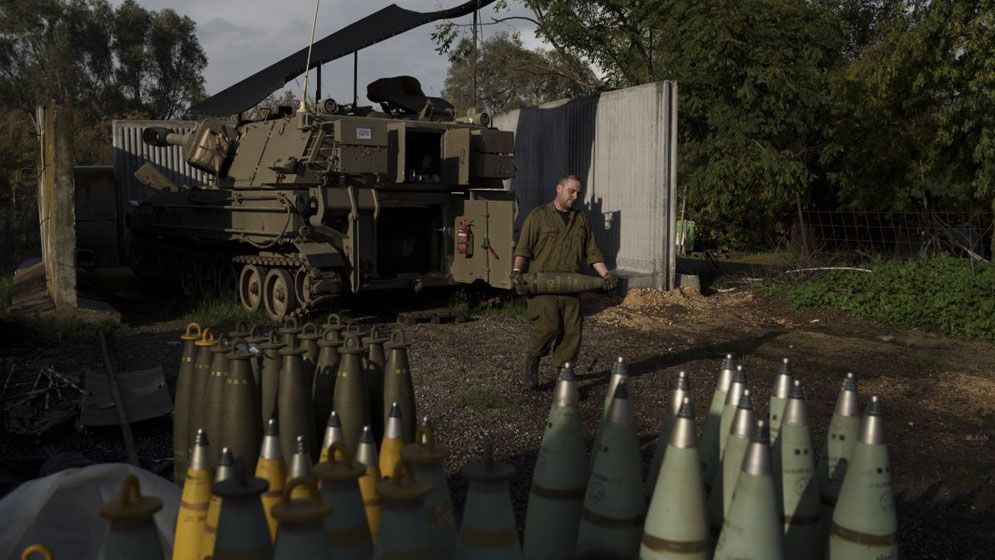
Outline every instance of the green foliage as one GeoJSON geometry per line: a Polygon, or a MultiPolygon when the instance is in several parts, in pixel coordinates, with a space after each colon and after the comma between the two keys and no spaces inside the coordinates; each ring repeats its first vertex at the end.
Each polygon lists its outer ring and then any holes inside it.
{"type": "Polygon", "coordinates": [[[888,323],[939,328],[951,335],[965,338],[995,340],[995,265],[945,256],[902,262],[888,262],[874,265],[869,273],[850,271],[832,271],[817,277],[795,283],[776,284],[772,290],[785,293],[794,307],[836,307],[857,315],[888,323]]]}
{"type": "Polygon", "coordinates": [[[196,322],[204,326],[233,326],[240,322],[256,325],[272,325],[276,324],[261,310],[251,312],[245,309],[234,298],[197,298],[193,299],[176,296],[169,296],[156,302],[152,308],[142,312],[138,322],[145,324],[164,324],[181,329],[191,322],[196,322]]]}
{"type": "MultiPolygon", "coordinates": [[[[533,106],[557,99],[576,97],[594,92],[601,86],[590,69],[555,51],[533,51],[524,47],[519,36],[500,33],[489,37],[480,44],[477,55],[477,107],[495,113],[533,106]]],[[[442,95],[456,107],[457,115],[461,115],[473,107],[472,42],[464,36],[450,54],[450,63],[442,95]]]]}

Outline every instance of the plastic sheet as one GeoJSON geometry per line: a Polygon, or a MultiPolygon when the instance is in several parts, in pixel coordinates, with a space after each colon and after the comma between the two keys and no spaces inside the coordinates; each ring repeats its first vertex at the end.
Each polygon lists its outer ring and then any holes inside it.
{"type": "Polygon", "coordinates": [[[175,484],[148,471],[125,464],[115,463],[94,465],[80,469],[70,469],[24,483],[0,502],[0,560],[18,560],[21,550],[30,544],[41,543],[52,549],[56,560],[88,560],[102,558],[101,548],[110,524],[98,512],[102,504],[119,496],[121,484],[128,474],[134,474],[139,480],[142,494],[161,498],[164,507],[154,516],[165,558],[170,558],[181,491],[175,484]]]}

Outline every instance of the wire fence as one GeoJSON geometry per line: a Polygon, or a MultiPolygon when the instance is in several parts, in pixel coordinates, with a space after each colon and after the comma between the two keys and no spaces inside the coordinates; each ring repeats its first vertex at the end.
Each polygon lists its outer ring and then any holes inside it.
{"type": "Polygon", "coordinates": [[[792,242],[800,245],[805,254],[844,257],[849,256],[859,260],[869,257],[898,258],[913,258],[943,253],[991,261],[992,249],[993,218],[991,212],[918,212],[892,213],[840,210],[801,210],[800,215],[803,227],[794,229],[792,242]]]}

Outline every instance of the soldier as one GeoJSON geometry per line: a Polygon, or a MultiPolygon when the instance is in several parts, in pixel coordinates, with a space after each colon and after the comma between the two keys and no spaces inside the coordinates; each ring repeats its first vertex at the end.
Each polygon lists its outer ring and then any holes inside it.
{"type": "MultiPolygon", "coordinates": [[[[583,190],[583,180],[576,175],[568,174],[559,179],[556,186],[556,195],[551,203],[534,208],[525,220],[515,252],[511,280],[516,287],[521,285],[520,276],[527,266],[533,272],[554,272],[579,273],[584,264],[590,264],[599,275],[607,280],[607,289],[614,289],[617,285],[617,277],[605,266],[603,256],[595,240],[588,216],[574,207],[583,190]]],[[[538,371],[540,359],[551,352],[554,364],[558,368],[567,362],[575,362],[580,347],[583,321],[579,294],[569,295],[543,295],[527,296],[528,315],[533,324],[533,331],[529,346],[523,381],[529,389],[538,388],[538,371]]]]}

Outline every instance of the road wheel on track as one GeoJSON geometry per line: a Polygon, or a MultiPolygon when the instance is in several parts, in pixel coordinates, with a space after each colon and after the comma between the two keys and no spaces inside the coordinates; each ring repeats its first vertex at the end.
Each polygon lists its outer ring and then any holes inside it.
{"type": "Polygon", "coordinates": [[[309,275],[309,268],[303,265],[298,268],[294,275],[294,282],[295,292],[298,302],[306,302],[312,299],[312,279],[309,275]]]}
{"type": "Polygon", "coordinates": [[[233,263],[227,262],[222,262],[218,264],[218,280],[217,289],[220,296],[225,299],[237,296],[238,282],[239,277],[237,268],[233,263]]]}
{"type": "Polygon", "coordinates": [[[192,257],[186,257],[179,260],[179,284],[181,292],[184,296],[191,297],[197,295],[199,282],[199,267],[196,259],[192,257]]]}
{"type": "Polygon", "coordinates": [[[217,295],[218,291],[219,280],[218,267],[217,263],[209,260],[205,260],[200,263],[198,269],[198,287],[202,296],[209,297],[213,297],[217,295]]]}
{"type": "Polygon", "coordinates": [[[297,308],[297,298],[293,278],[290,272],[281,268],[273,268],[267,273],[264,281],[263,300],[268,315],[275,320],[281,320],[297,308]]]}
{"type": "Polygon", "coordinates": [[[267,271],[264,267],[253,265],[246,265],[239,276],[238,287],[238,294],[240,302],[244,308],[250,311],[255,311],[259,309],[263,298],[263,281],[266,275],[267,271]]]}

